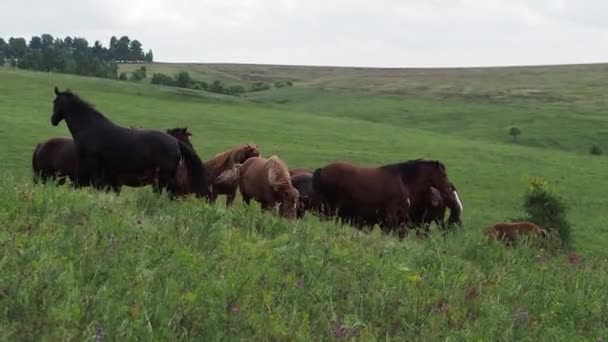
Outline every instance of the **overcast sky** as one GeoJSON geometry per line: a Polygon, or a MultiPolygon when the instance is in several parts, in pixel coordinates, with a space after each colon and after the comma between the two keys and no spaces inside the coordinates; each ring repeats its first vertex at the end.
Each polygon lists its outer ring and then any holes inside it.
{"type": "Polygon", "coordinates": [[[0,36],[6,39],[11,36],[30,36],[48,33],[58,36],[85,36],[91,43],[98,38],[107,47],[111,35],[126,35],[139,40],[154,51],[156,61],[179,62],[233,62],[244,63],[411,67],[517,65],[608,62],[608,0],[297,0],[15,0],[1,3],[0,36]]]}

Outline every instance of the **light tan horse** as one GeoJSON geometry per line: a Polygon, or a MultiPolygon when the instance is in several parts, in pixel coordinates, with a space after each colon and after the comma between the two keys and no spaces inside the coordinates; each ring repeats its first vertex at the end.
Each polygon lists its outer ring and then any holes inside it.
{"type": "Polygon", "coordinates": [[[251,144],[243,144],[228,150],[217,154],[215,156],[204,162],[204,164],[208,177],[208,184],[210,184],[211,189],[210,198],[211,202],[215,202],[218,196],[222,194],[226,195],[226,205],[228,206],[232,205],[236,195],[236,191],[238,186],[238,182],[234,182],[218,181],[218,177],[223,173],[232,169],[237,164],[242,164],[251,157],[261,157],[261,152],[259,146],[251,144]]]}
{"type": "Polygon", "coordinates": [[[546,230],[531,222],[515,222],[511,223],[497,223],[486,227],[483,234],[487,236],[488,240],[502,240],[505,244],[510,245],[514,244],[519,237],[523,235],[533,234],[537,236],[547,236],[546,230]]]}
{"type": "Polygon", "coordinates": [[[253,157],[246,160],[241,166],[237,165],[220,176],[219,182],[234,183],[238,181],[240,192],[244,202],[248,205],[253,198],[261,204],[262,209],[271,211],[277,203],[280,203],[279,208],[279,214],[280,216],[292,219],[296,218],[298,201],[299,201],[299,192],[292,184],[289,174],[289,170],[283,161],[274,155],[267,159],[259,157],[253,157]]]}

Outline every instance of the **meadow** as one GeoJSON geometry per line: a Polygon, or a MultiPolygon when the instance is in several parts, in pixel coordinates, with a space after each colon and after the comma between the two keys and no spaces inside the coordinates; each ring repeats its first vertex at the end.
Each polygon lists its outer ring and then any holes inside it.
{"type": "Polygon", "coordinates": [[[148,69],[195,70],[210,79],[219,75],[245,84],[252,81],[293,79],[295,86],[232,97],[147,84],[0,69],[0,152],[3,168],[0,220],[1,227],[0,326],[4,339],[90,339],[102,335],[110,339],[165,339],[188,338],[223,339],[333,339],[337,338],[431,340],[448,338],[493,340],[583,340],[607,338],[606,243],[606,157],[589,155],[591,144],[604,144],[607,126],[605,65],[495,69],[397,70],[218,65],[151,65],[148,69]],[[193,199],[176,202],[154,196],[149,189],[127,190],[121,196],[31,185],[31,154],[36,143],[52,136],[69,135],[65,126],[50,126],[54,85],[72,89],[119,124],[161,129],[187,125],[197,152],[204,158],[245,141],[259,144],[265,157],[276,153],[292,167],[316,167],[337,159],[372,165],[417,158],[431,158],[443,161],[464,202],[463,229],[453,236],[400,242],[375,231],[369,234],[309,217],[295,224],[259,213],[259,207],[226,209],[222,205],[209,206],[193,199]],[[525,246],[510,250],[484,241],[480,231],[488,224],[522,215],[522,196],[531,177],[543,177],[568,204],[576,257],[525,246]],[[506,132],[511,124],[523,131],[516,145],[506,132]]]}

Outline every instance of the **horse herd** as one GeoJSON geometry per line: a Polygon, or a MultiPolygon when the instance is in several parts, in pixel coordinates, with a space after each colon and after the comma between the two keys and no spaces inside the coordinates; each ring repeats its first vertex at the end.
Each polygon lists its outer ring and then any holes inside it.
{"type": "Polygon", "coordinates": [[[253,198],[266,210],[273,211],[278,203],[278,215],[291,219],[302,218],[307,211],[325,219],[337,219],[362,229],[378,225],[385,233],[394,233],[403,238],[409,228],[422,227],[425,233],[433,221],[442,229],[461,223],[462,203],[453,183],[449,180],[446,167],[441,161],[417,159],[374,167],[364,167],[345,162],[336,162],[314,169],[291,169],[276,155],[263,159],[259,145],[244,144],[220,153],[204,162],[197,155],[190,140],[191,134],[186,127],[161,131],[118,126],[70,90],[60,91],[56,86],[51,122],[54,127],[64,120],[73,138],[55,137],[36,145],[32,159],[34,182],[45,182],[51,178],[63,184],[67,177],[75,187],[91,186],[119,193],[122,186],[137,187],[152,185],[156,193],[167,191],[171,197],[193,195],[215,202],[219,195],[226,195],[226,206],[232,205],[238,189],[244,202],[248,205],[253,198]],[[448,207],[451,212],[446,224],[444,217],[448,207]]]}

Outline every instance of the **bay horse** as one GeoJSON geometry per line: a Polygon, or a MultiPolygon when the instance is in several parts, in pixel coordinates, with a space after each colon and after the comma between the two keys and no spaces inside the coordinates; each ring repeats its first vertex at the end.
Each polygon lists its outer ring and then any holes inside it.
{"type": "Polygon", "coordinates": [[[179,163],[182,158],[193,175],[193,182],[196,195],[200,197],[207,195],[208,191],[206,184],[205,170],[204,165],[191,147],[165,132],[154,130],[133,129],[117,125],[88,103],[69,90],[61,92],[55,87],[55,98],[53,102],[53,112],[51,118],[51,124],[56,127],[61,121],[65,120],[74,142],[78,158],[77,177],[80,182],[89,183],[97,187],[104,184],[116,186],[120,183],[118,177],[122,174],[141,174],[150,170],[158,170],[158,182],[154,185],[155,192],[167,191],[172,199],[176,189],[176,171],[179,163]]]}
{"type": "Polygon", "coordinates": [[[246,160],[238,169],[239,189],[244,202],[249,205],[252,198],[261,204],[263,210],[273,210],[274,206],[279,202],[279,215],[286,218],[295,219],[297,215],[297,209],[299,198],[299,191],[292,185],[287,166],[283,161],[274,155],[267,159],[259,157],[253,157],[246,160]]]}
{"type": "Polygon", "coordinates": [[[226,195],[226,206],[231,206],[236,196],[236,192],[238,187],[238,182],[234,181],[219,181],[218,178],[221,174],[232,169],[234,165],[242,164],[248,159],[252,157],[261,157],[261,152],[259,146],[254,144],[243,144],[217,154],[213,157],[205,161],[204,165],[206,169],[211,190],[210,197],[211,202],[214,203],[219,195],[226,195]]]}
{"type": "Polygon", "coordinates": [[[486,227],[483,234],[490,240],[502,240],[507,246],[513,245],[520,236],[525,235],[533,235],[546,237],[548,233],[533,222],[525,222],[502,223],[497,223],[486,227]]]}
{"type": "Polygon", "coordinates": [[[396,231],[401,238],[405,236],[405,227],[408,221],[407,215],[410,203],[410,191],[405,187],[400,170],[392,167],[363,167],[344,162],[334,162],[314,171],[312,180],[314,192],[319,196],[323,206],[323,211],[326,216],[331,217],[336,216],[345,223],[349,223],[359,228],[379,224],[384,232],[396,231]]]}

